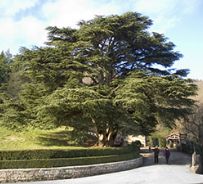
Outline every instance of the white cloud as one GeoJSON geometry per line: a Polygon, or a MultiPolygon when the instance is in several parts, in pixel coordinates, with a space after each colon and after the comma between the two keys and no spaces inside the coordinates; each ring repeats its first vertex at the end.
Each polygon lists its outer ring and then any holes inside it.
{"type": "Polygon", "coordinates": [[[127,0],[124,2],[120,0],[114,0],[106,1],[101,4],[97,3],[93,0],[57,0],[44,4],[43,11],[44,17],[46,17],[48,21],[48,25],[63,27],[69,26],[74,27],[81,20],[87,20],[92,18],[96,15],[103,15],[118,14],[122,13],[126,11],[136,11],[148,16],[154,20],[155,27],[153,27],[155,31],[160,31],[164,33],[174,27],[181,19],[184,15],[190,13],[194,12],[198,5],[201,0],[139,0],[127,0]]]}
{"type": "Polygon", "coordinates": [[[178,0],[149,0],[151,1],[143,0],[139,0],[137,1],[133,1],[135,2],[135,6],[137,9],[138,10],[144,13],[149,14],[157,14],[161,13],[166,12],[166,13],[172,10],[174,7],[176,3],[174,3],[178,0]]]}
{"type": "Polygon", "coordinates": [[[39,0],[1,0],[0,4],[1,10],[2,12],[0,13],[4,15],[2,16],[8,16],[6,17],[13,16],[20,11],[34,6],[39,0]]]}
{"type": "Polygon", "coordinates": [[[1,26],[0,33],[0,38],[1,42],[0,43],[0,48],[1,50],[5,50],[10,49],[12,53],[17,53],[20,47],[24,46],[29,47],[33,46],[34,45],[42,45],[46,39],[46,33],[45,28],[42,22],[37,19],[33,17],[26,17],[16,22],[11,19],[7,18],[3,20],[0,21],[0,28],[1,26]]]}
{"type": "Polygon", "coordinates": [[[98,7],[94,7],[96,5],[93,0],[79,0],[75,1],[67,0],[58,0],[56,1],[50,2],[44,5],[43,8],[43,13],[44,15],[48,20],[49,25],[61,27],[72,26],[70,27],[75,27],[78,22],[82,20],[87,20],[91,19],[96,15],[105,15],[114,14],[118,13],[118,6],[113,3],[113,5],[110,1],[109,3],[102,4],[98,7]]]}
{"type": "Polygon", "coordinates": [[[199,6],[202,2],[202,0],[182,0],[183,11],[182,9],[184,15],[185,14],[192,14],[194,11],[195,13],[195,11],[199,6]]]}
{"type": "Polygon", "coordinates": [[[41,40],[47,38],[44,36],[43,29],[44,31],[43,23],[33,17],[25,17],[20,20],[17,21],[14,19],[16,14],[23,10],[25,10],[32,7],[36,5],[36,3],[40,0],[1,0],[0,3],[0,28],[1,26],[0,33],[0,50],[4,50],[10,49],[12,53],[17,53],[19,49],[21,46],[25,46],[37,44],[42,44],[41,40]]]}
{"type": "Polygon", "coordinates": [[[0,4],[0,9],[4,9],[3,15],[0,19],[0,27],[3,29],[0,29],[0,39],[1,41],[0,46],[0,50],[7,50],[9,47],[13,53],[17,53],[21,46],[25,46],[30,48],[32,45],[36,45],[40,46],[46,41],[46,37],[47,33],[45,29],[48,26],[68,27],[67,26],[75,27],[78,22],[82,20],[87,20],[91,19],[96,15],[102,15],[117,14],[121,12],[123,8],[119,4],[115,4],[115,1],[110,1],[101,5],[93,0],[64,0],[48,1],[42,5],[41,15],[44,19],[40,20],[33,16],[29,16],[23,17],[18,20],[14,20],[13,17],[16,13],[27,8],[34,6],[38,0],[31,1],[29,0],[3,0],[3,4],[0,4]],[[9,10],[9,1],[12,5],[9,10]]]}
{"type": "Polygon", "coordinates": [[[73,26],[82,18],[87,19],[91,17],[91,12],[89,11],[91,8],[92,7],[88,7],[88,1],[86,0],[73,1],[61,0],[56,0],[58,1],[47,3],[49,4],[44,5],[43,9],[44,15],[47,18],[50,25],[62,27],[67,26],[73,26]]]}
{"type": "Polygon", "coordinates": [[[202,0],[131,0],[134,1],[134,5],[137,10],[143,13],[150,14],[150,15],[153,14],[157,15],[160,14],[165,14],[165,15],[177,13],[177,14],[181,14],[192,13],[197,8],[201,1],[202,0]]]}
{"type": "Polygon", "coordinates": [[[161,14],[155,18],[153,22],[154,23],[152,27],[150,28],[153,32],[154,31],[161,33],[165,33],[169,30],[175,27],[181,19],[181,18],[176,16],[168,17],[165,16],[161,14]]]}
{"type": "Polygon", "coordinates": [[[46,32],[44,24],[40,21],[34,17],[31,16],[23,18],[21,21],[20,21],[16,23],[16,26],[19,27],[17,34],[22,36],[22,39],[26,41],[27,40],[34,44],[41,44],[45,41],[46,37],[46,32]]]}
{"type": "Polygon", "coordinates": [[[152,28],[153,31],[162,32],[160,33],[165,33],[169,30],[175,27],[183,18],[185,16],[194,12],[199,5],[201,0],[153,0],[147,1],[149,0],[132,0],[135,2],[134,7],[135,10],[140,12],[144,14],[144,15],[148,15],[151,19],[153,19],[154,24],[152,28]]]}
{"type": "Polygon", "coordinates": [[[68,26],[75,27],[80,20],[87,20],[91,19],[96,15],[102,15],[119,14],[128,11],[136,11],[148,16],[154,20],[154,25],[151,30],[163,33],[165,33],[177,25],[184,15],[192,13],[196,10],[201,0],[130,0],[112,0],[101,3],[103,1],[87,0],[54,0],[43,3],[40,12],[39,12],[43,20],[33,16],[27,16],[23,17],[19,20],[13,20],[14,16],[21,11],[35,6],[41,0],[0,0],[0,38],[0,50],[5,50],[9,48],[16,53],[20,46],[42,45],[46,40],[46,32],[45,27],[50,26],[66,27],[68,26]]]}

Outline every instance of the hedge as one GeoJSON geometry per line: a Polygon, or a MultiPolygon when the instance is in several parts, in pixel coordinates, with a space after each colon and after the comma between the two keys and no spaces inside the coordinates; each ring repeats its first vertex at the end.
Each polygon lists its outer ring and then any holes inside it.
{"type": "Polygon", "coordinates": [[[23,160],[44,159],[63,158],[68,158],[83,157],[98,156],[113,155],[126,154],[132,152],[138,152],[138,151],[135,147],[129,146],[128,147],[118,148],[94,148],[74,149],[72,150],[68,149],[48,149],[26,150],[20,150],[4,151],[0,151],[0,160],[23,160]]]}
{"type": "Polygon", "coordinates": [[[90,157],[86,157],[68,158],[61,158],[47,159],[43,159],[23,160],[1,160],[0,163],[0,169],[5,169],[24,168],[42,168],[61,167],[68,166],[85,165],[113,162],[127,160],[133,159],[138,157],[138,154],[134,152],[134,153],[118,155],[97,156],[90,157]]]}

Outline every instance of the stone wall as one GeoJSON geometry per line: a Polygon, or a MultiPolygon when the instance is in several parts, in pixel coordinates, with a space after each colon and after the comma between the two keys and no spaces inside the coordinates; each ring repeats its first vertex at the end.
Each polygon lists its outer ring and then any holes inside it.
{"type": "Polygon", "coordinates": [[[192,154],[192,163],[190,168],[192,172],[198,174],[202,174],[203,172],[202,164],[201,157],[200,155],[195,152],[192,154]]]}
{"type": "Polygon", "coordinates": [[[130,169],[138,167],[143,165],[143,158],[141,157],[136,159],[125,161],[109,163],[101,164],[90,165],[80,166],[58,167],[54,168],[50,168],[28,169],[4,169],[0,170],[0,183],[10,182],[23,181],[27,181],[48,180],[65,179],[74,178],[102,174],[121,171],[130,169]]]}

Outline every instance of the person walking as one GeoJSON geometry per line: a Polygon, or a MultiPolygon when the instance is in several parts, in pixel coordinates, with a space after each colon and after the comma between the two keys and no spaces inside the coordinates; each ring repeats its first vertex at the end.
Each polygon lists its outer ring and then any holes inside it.
{"type": "Polygon", "coordinates": [[[168,164],[169,163],[170,151],[167,146],[165,149],[165,155],[166,163],[168,164]]]}
{"type": "Polygon", "coordinates": [[[158,165],[159,159],[159,149],[157,145],[153,151],[154,151],[154,163],[157,163],[158,165]]]}
{"type": "Polygon", "coordinates": [[[148,149],[150,153],[151,151],[151,146],[149,144],[149,149],[148,149]]]}

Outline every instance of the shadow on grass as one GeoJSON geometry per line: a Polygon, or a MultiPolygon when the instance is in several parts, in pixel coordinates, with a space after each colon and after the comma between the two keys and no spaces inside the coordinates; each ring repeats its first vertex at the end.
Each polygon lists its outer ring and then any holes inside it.
{"type": "Polygon", "coordinates": [[[70,139],[70,135],[69,137],[70,131],[66,130],[63,130],[63,131],[51,133],[41,134],[42,135],[38,137],[38,144],[40,144],[44,146],[68,146],[76,144],[71,140],[70,139]]]}
{"type": "Polygon", "coordinates": [[[95,144],[95,137],[88,135],[80,134],[76,134],[75,132],[67,130],[63,130],[59,132],[58,132],[42,134],[42,135],[38,137],[38,144],[45,146],[91,146],[95,144]]]}

